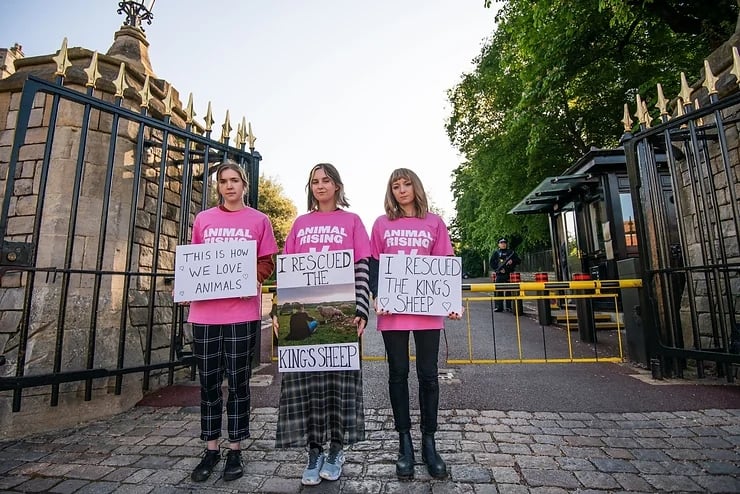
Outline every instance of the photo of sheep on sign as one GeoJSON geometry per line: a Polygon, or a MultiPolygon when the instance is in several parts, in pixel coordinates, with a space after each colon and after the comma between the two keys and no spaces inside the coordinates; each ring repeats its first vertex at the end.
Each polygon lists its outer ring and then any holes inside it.
{"type": "Polygon", "coordinates": [[[274,311],[278,321],[277,348],[278,368],[280,372],[301,372],[321,370],[359,370],[360,360],[357,330],[353,320],[355,316],[355,287],[353,254],[351,250],[279,255],[276,262],[277,283],[277,299],[274,311]]]}

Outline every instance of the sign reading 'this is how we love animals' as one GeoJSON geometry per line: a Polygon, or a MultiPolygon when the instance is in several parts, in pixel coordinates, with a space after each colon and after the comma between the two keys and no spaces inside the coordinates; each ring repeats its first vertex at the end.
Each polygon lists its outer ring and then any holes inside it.
{"type": "Polygon", "coordinates": [[[462,263],[460,257],[411,255],[397,255],[380,254],[377,308],[394,313],[445,316],[452,312],[462,313],[461,275],[462,271],[462,263]]]}
{"type": "Polygon", "coordinates": [[[256,256],[256,240],[184,245],[176,246],[175,271],[175,284],[174,301],[178,302],[240,297],[257,295],[256,256]]]}

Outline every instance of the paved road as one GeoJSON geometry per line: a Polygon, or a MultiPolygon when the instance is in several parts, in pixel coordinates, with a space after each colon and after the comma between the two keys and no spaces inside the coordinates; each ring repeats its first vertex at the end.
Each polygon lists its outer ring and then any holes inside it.
{"type": "MultiPolygon", "coordinates": [[[[365,395],[367,440],[351,447],[341,480],[310,488],[299,485],[306,454],[299,450],[274,450],[279,382],[273,364],[257,368],[253,380],[252,438],[244,443],[247,475],[238,481],[224,482],[217,473],[206,484],[194,484],[188,479],[201,451],[197,389],[192,382],[154,393],[133,409],[115,417],[69,429],[0,443],[0,492],[117,493],[234,493],[238,492],[273,493],[313,492],[320,493],[565,493],[740,492],[740,387],[721,380],[653,380],[646,371],[627,364],[571,364],[441,365],[442,389],[438,448],[448,464],[450,478],[442,481],[431,479],[419,463],[414,481],[398,482],[394,474],[396,439],[386,391],[386,367],[383,361],[367,361],[363,369],[365,395]]],[[[512,325],[513,315],[496,314],[496,323],[502,332],[512,325]]],[[[533,334],[542,329],[532,320],[520,321],[522,330],[533,334]]],[[[378,349],[377,334],[371,331],[366,338],[366,350],[378,349]]],[[[419,432],[413,431],[418,459],[419,432]]],[[[454,327],[448,328],[448,342],[453,336],[454,327]]],[[[412,385],[412,404],[417,399],[412,385]]]]}

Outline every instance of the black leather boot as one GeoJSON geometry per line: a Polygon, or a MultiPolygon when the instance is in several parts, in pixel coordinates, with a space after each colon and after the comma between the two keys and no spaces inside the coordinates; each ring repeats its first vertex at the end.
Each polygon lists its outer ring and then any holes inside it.
{"type": "Polygon", "coordinates": [[[447,471],[445,463],[436,451],[436,445],[433,433],[424,433],[422,436],[422,459],[426,465],[429,473],[434,479],[442,479],[447,477],[447,471]]]}
{"type": "Polygon", "coordinates": [[[411,479],[414,475],[414,464],[415,462],[413,446],[410,432],[403,433],[399,433],[399,455],[396,464],[396,472],[399,479],[411,479]]]}

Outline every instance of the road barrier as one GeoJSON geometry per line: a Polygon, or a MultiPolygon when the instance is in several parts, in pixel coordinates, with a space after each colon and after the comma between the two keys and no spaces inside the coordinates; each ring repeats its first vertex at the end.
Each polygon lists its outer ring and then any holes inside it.
{"type": "MultiPolygon", "coordinates": [[[[548,281],[546,276],[536,276],[536,281],[462,284],[466,338],[455,338],[453,328],[445,331],[447,365],[483,364],[571,363],[622,362],[626,359],[623,350],[623,320],[619,307],[619,289],[642,288],[642,281],[638,279],[606,280],[548,281]],[[576,308],[582,302],[590,303],[601,300],[602,310],[591,312],[585,322],[576,308]],[[493,316],[494,301],[513,300],[513,313],[493,316]],[[593,337],[585,338],[582,325],[593,327],[593,337]],[[471,304],[488,304],[487,310],[471,310],[471,304]],[[533,328],[538,328],[538,334],[534,333],[533,328]],[[602,309],[607,305],[613,309],[602,309]],[[527,323],[524,319],[536,321],[527,323]]],[[[369,355],[363,352],[363,361],[386,360],[381,350],[369,355]]],[[[275,286],[264,286],[263,293],[275,293],[275,286]]]]}

